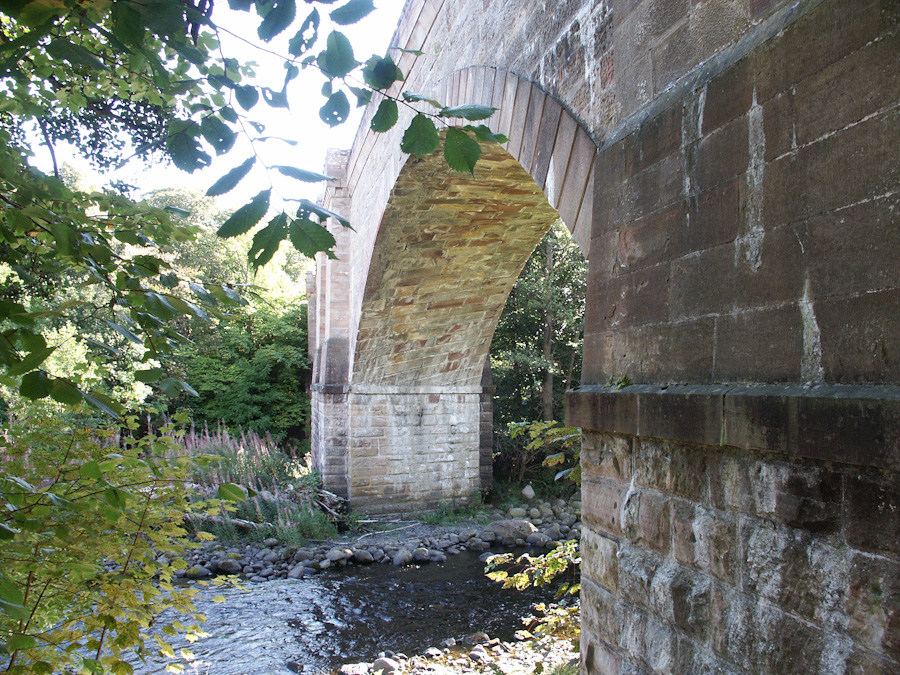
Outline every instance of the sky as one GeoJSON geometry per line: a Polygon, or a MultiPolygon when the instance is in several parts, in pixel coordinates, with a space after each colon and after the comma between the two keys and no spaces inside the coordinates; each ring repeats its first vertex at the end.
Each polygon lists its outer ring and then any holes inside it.
{"type": "MultiPolygon", "coordinates": [[[[323,171],[326,152],[330,148],[346,149],[351,146],[360,122],[362,109],[353,108],[349,120],[333,129],[319,119],[318,111],[325,100],[319,93],[324,80],[315,68],[308,68],[290,86],[289,110],[269,108],[262,100],[249,112],[249,117],[266,125],[265,135],[273,135],[297,141],[297,145],[271,141],[257,145],[256,150],[268,165],[283,164],[318,172],[323,171]]],[[[213,160],[212,167],[191,174],[183,172],[171,165],[146,167],[140,160],[133,160],[113,176],[99,177],[79,158],[58,149],[59,156],[98,183],[102,183],[112,177],[137,186],[143,191],[174,187],[187,188],[204,192],[222,175],[248,158],[251,152],[249,144],[242,139],[227,155],[213,160]]],[[[373,54],[382,55],[386,53],[406,0],[375,0],[376,9],[356,25],[337,27],[350,39],[357,61],[364,61],[373,54]]],[[[235,208],[245,203],[259,191],[274,184],[273,207],[279,203],[279,197],[315,199],[323,190],[323,184],[303,184],[274,172],[266,176],[257,168],[233,191],[217,199],[223,208],[235,208]]],[[[280,91],[284,76],[283,62],[239,40],[223,36],[222,47],[226,56],[237,58],[243,63],[256,62],[254,82],[280,91]]],[[[230,10],[223,1],[215,5],[213,18],[219,26],[280,54],[287,54],[286,43],[300,25],[294,26],[270,43],[262,43],[256,35],[257,16],[230,10]]],[[[325,39],[331,29],[327,13],[341,4],[316,5],[322,18],[315,54],[324,47],[325,39]]],[[[302,20],[312,6],[298,2],[298,20],[302,20]]]]}

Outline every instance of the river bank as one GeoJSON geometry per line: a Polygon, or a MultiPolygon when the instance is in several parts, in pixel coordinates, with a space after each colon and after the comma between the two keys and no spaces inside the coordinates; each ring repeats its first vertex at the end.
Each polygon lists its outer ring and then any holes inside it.
{"type": "MultiPolygon", "coordinates": [[[[529,498],[527,489],[524,503],[487,513],[487,523],[464,522],[447,525],[430,525],[420,521],[396,521],[373,523],[371,531],[343,539],[315,542],[300,546],[286,545],[273,538],[257,542],[222,543],[218,541],[208,542],[182,556],[187,567],[175,574],[191,579],[203,579],[219,574],[235,575],[252,583],[263,583],[278,579],[298,579],[349,565],[392,564],[399,567],[441,562],[464,551],[482,552],[491,549],[529,547],[542,551],[551,549],[570,539],[579,539],[581,530],[581,508],[580,491],[568,500],[559,499],[551,501],[529,498]]],[[[170,562],[171,553],[161,555],[159,563],[170,562]]]]}
{"type": "Polygon", "coordinates": [[[212,638],[190,648],[199,654],[193,672],[226,675],[282,673],[361,675],[380,672],[402,675],[504,674],[533,673],[539,665],[545,673],[567,674],[577,672],[577,652],[569,641],[556,638],[529,639],[520,629],[534,628],[534,603],[553,601],[547,589],[506,590],[483,576],[486,556],[518,546],[516,552],[540,554],[580,536],[580,501],[578,493],[568,500],[525,499],[521,504],[485,514],[485,522],[462,522],[438,525],[417,521],[379,523],[380,527],[340,539],[290,546],[274,541],[231,543],[210,542],[184,556],[187,580],[231,573],[241,578],[249,591],[226,593],[229,602],[209,608],[212,638]]]}

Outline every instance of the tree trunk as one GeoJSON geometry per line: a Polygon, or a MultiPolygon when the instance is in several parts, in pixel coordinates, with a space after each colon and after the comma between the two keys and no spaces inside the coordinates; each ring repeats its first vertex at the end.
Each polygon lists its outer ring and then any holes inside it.
{"type": "Polygon", "coordinates": [[[542,416],[543,421],[552,421],[554,417],[554,381],[553,368],[549,365],[552,356],[553,340],[553,325],[551,307],[551,277],[553,266],[554,251],[552,238],[547,238],[545,248],[544,311],[542,355],[544,363],[544,375],[541,394],[542,416]]]}

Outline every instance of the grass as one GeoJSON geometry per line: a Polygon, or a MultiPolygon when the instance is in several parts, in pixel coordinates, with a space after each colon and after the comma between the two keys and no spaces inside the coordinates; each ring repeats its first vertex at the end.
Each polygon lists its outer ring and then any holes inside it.
{"type": "Polygon", "coordinates": [[[437,510],[425,515],[422,519],[425,523],[432,525],[451,525],[469,521],[482,522],[486,522],[490,521],[488,508],[479,497],[466,504],[456,506],[449,504],[441,504],[437,510]]]}
{"type": "Polygon", "coordinates": [[[202,495],[214,494],[220,484],[229,483],[240,485],[252,496],[236,505],[226,518],[201,522],[200,527],[225,541],[260,540],[273,537],[286,545],[301,545],[307,541],[331,538],[337,535],[337,528],[316,505],[315,501],[320,482],[318,474],[312,470],[308,454],[302,455],[281,449],[268,434],[262,436],[252,432],[231,433],[221,426],[211,431],[207,426],[200,430],[192,426],[184,431],[178,439],[178,453],[200,460],[191,464],[191,478],[202,495]]]}

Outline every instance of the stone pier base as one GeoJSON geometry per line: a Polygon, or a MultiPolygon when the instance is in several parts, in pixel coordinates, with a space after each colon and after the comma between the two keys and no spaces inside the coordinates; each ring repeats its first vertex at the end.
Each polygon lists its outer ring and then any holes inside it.
{"type": "Polygon", "coordinates": [[[370,514],[410,514],[431,511],[442,505],[463,504],[479,494],[481,487],[481,434],[483,407],[481,387],[414,387],[352,386],[339,393],[313,390],[314,465],[321,472],[325,488],[349,498],[354,508],[370,514]]]}
{"type": "Polygon", "coordinates": [[[630,387],[626,391],[595,390],[569,395],[570,422],[611,431],[585,431],[582,455],[583,482],[582,673],[900,673],[900,479],[894,447],[900,431],[900,390],[892,387],[746,388],[704,387],[630,387]]]}

